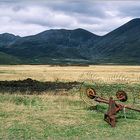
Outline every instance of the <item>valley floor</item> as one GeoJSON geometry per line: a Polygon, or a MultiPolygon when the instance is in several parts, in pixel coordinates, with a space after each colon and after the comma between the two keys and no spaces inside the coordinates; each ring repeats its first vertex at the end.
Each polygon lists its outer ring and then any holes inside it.
{"type": "Polygon", "coordinates": [[[0,68],[0,80],[21,80],[25,79],[30,78],[37,80],[44,81],[60,81],[64,82],[75,81],[82,82],[86,81],[90,82],[113,83],[139,83],[140,81],[140,66],[102,66],[104,65],[99,66],[95,65],[87,66],[58,66],[40,65],[1,65],[0,68]]]}
{"type": "MultiPolygon", "coordinates": [[[[124,140],[139,140],[140,136],[140,113],[128,110],[126,110],[126,120],[122,111],[117,116],[117,125],[115,128],[111,128],[103,119],[104,118],[104,114],[107,110],[108,106],[103,104],[97,104],[97,110],[84,102],[80,97],[81,90],[78,89],[81,87],[76,87],[66,91],[61,90],[56,92],[55,90],[45,91],[41,94],[28,95],[28,92],[24,94],[17,92],[4,92],[0,93],[0,139],[5,140],[46,140],[44,139],[53,140],[60,140],[64,139],[69,140],[73,139],[76,140],[83,140],[87,139],[92,140],[105,140],[103,139],[112,140],[112,139],[117,140],[121,139],[124,140]]],[[[82,82],[86,82],[84,86],[93,86],[99,95],[103,96],[107,98],[111,96],[115,97],[116,90],[125,90],[128,94],[128,100],[125,104],[130,104],[136,107],[140,108],[140,66],[100,66],[78,67],[54,67],[42,65],[41,66],[29,65],[24,65],[10,66],[6,66],[0,66],[0,80],[4,81],[7,80],[15,80],[31,78],[41,81],[55,81],[56,83],[63,82],[78,81],[82,82]]]]}
{"type": "Polygon", "coordinates": [[[77,140],[87,139],[91,140],[95,139],[104,140],[104,139],[113,140],[111,139],[117,140],[121,139],[126,140],[138,140],[140,136],[140,114],[133,111],[127,112],[127,119],[124,118],[122,112],[117,115],[117,125],[115,128],[111,128],[103,119],[103,113],[105,113],[108,107],[103,105],[102,104],[98,105],[98,110],[95,110],[88,106],[80,99],[78,95],[70,96],[59,96],[55,95],[55,96],[44,94],[46,95],[37,95],[39,96],[33,95],[18,95],[0,94],[0,139],[4,140],[18,140],[16,139],[25,140],[42,140],[49,139],[49,140],[53,139],[60,140],[64,139],[68,140],[73,139],[77,140]]]}

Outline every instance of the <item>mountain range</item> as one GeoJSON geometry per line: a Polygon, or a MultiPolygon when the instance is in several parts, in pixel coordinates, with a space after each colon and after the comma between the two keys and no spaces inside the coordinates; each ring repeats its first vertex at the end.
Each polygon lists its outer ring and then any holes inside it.
{"type": "Polygon", "coordinates": [[[53,29],[45,31],[35,35],[23,37],[13,35],[8,33],[0,34],[0,64],[53,64],[65,65],[79,64],[77,65],[84,64],[121,64],[140,65],[140,19],[137,18],[130,21],[116,29],[103,36],[99,36],[81,28],[73,30],[59,29],[53,29]]]}

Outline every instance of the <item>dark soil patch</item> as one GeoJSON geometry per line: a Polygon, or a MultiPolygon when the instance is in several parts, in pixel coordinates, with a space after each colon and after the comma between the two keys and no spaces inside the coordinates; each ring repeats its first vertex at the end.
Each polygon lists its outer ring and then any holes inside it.
{"type": "Polygon", "coordinates": [[[29,79],[14,81],[16,80],[8,81],[0,81],[0,92],[5,93],[3,92],[8,92],[12,93],[17,92],[27,92],[27,90],[30,94],[34,94],[32,93],[37,92],[38,94],[45,91],[58,90],[66,90],[66,91],[71,89],[80,85],[80,83],[78,82],[42,82],[28,78],[29,79]]]}

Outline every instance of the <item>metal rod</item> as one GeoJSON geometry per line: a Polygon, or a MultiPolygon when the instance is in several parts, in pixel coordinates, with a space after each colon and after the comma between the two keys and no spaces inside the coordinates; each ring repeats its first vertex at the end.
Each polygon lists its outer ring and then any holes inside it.
{"type": "MultiPolygon", "coordinates": [[[[97,96],[94,100],[100,103],[110,104],[109,103],[109,101],[108,100],[101,97],[99,97],[97,96]]],[[[123,105],[122,104],[118,104],[116,103],[117,106],[119,106],[119,105],[131,110],[135,111],[140,112],[140,109],[136,109],[132,107],[123,105]]]]}
{"type": "Polygon", "coordinates": [[[125,106],[125,108],[132,110],[139,112],[140,112],[140,109],[136,109],[129,106],[125,106]]]}

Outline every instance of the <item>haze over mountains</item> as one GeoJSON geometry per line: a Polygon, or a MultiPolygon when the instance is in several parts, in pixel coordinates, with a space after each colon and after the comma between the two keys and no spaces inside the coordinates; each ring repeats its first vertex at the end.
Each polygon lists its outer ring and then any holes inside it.
{"type": "Polygon", "coordinates": [[[38,34],[32,36],[22,37],[16,36],[8,33],[0,34],[0,64],[111,64],[109,63],[116,64],[140,64],[140,19],[138,18],[132,20],[111,32],[103,36],[99,36],[92,33],[83,29],[68,30],[62,29],[53,30],[55,29],[45,31],[38,34]]]}

